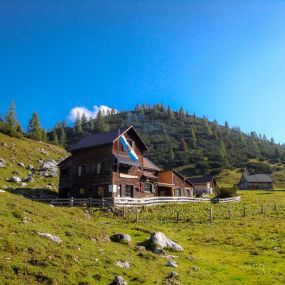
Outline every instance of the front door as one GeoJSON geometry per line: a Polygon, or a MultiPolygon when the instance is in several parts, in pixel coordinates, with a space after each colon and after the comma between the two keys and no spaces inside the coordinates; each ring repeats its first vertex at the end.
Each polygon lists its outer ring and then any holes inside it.
{"type": "Polygon", "coordinates": [[[131,185],[125,185],[125,197],[133,197],[133,186],[131,185]]]}

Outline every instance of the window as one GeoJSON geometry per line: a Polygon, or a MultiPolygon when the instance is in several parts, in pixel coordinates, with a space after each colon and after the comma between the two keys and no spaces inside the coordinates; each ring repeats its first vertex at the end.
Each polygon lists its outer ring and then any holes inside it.
{"type": "Polygon", "coordinates": [[[175,195],[177,196],[181,196],[181,190],[182,189],[178,188],[176,189],[175,190],[175,195]]]}
{"type": "Polygon", "coordinates": [[[101,173],[101,163],[97,163],[96,168],[96,173],[97,175],[101,173]]]}
{"type": "Polygon", "coordinates": [[[104,186],[98,186],[97,191],[97,196],[102,197],[104,196],[104,186]]]}
{"type": "Polygon", "coordinates": [[[153,185],[150,183],[144,183],[144,192],[153,192],[153,185]]]}
{"type": "Polygon", "coordinates": [[[84,176],[88,174],[89,172],[89,165],[85,164],[81,164],[83,165],[79,165],[78,168],[78,173],[77,171],[78,176],[84,176]]]}
{"type": "Polygon", "coordinates": [[[85,192],[85,189],[84,188],[80,188],[79,191],[79,192],[82,196],[85,192]]]}

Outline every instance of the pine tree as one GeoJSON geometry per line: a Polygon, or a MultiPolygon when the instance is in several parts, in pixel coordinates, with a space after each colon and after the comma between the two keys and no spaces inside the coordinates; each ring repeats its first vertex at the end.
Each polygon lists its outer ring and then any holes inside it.
{"type": "Polygon", "coordinates": [[[167,114],[168,118],[173,118],[173,112],[170,107],[169,105],[167,109],[167,114]]]}
{"type": "Polygon", "coordinates": [[[88,122],[88,126],[89,132],[93,133],[91,132],[93,132],[95,128],[94,120],[91,116],[90,119],[88,122]]]}
{"type": "Polygon", "coordinates": [[[78,111],[77,114],[74,127],[75,134],[80,136],[81,134],[82,136],[82,126],[80,114],[78,111]]]}
{"type": "Polygon", "coordinates": [[[192,125],[191,130],[191,135],[190,133],[191,137],[191,146],[192,148],[196,148],[197,144],[196,132],[195,129],[194,125],[192,125]]]}
{"type": "Polygon", "coordinates": [[[186,152],[188,151],[188,148],[186,143],[184,139],[182,137],[180,145],[180,150],[186,152]]]}
{"type": "Polygon", "coordinates": [[[63,147],[67,146],[66,145],[66,136],[65,129],[63,124],[60,124],[59,128],[58,129],[59,134],[58,139],[59,144],[63,147]]]}
{"type": "Polygon", "coordinates": [[[110,130],[110,126],[105,122],[105,119],[100,109],[99,112],[98,111],[95,127],[95,129],[100,132],[105,132],[110,130]]]}
{"type": "Polygon", "coordinates": [[[47,132],[43,129],[41,129],[41,134],[42,132],[41,136],[41,140],[44,142],[48,142],[47,132]]]}
{"type": "Polygon", "coordinates": [[[183,108],[184,107],[180,107],[178,114],[180,119],[184,119],[185,117],[185,112],[183,108]]]}
{"type": "Polygon", "coordinates": [[[19,125],[17,118],[16,119],[15,103],[13,100],[10,105],[9,111],[6,114],[5,118],[4,129],[5,133],[6,133],[12,136],[16,135],[17,129],[19,125]]]}
{"type": "Polygon", "coordinates": [[[58,136],[57,133],[56,128],[54,128],[52,134],[52,143],[58,146],[59,144],[58,136]]]}
{"type": "Polygon", "coordinates": [[[28,136],[33,139],[37,140],[41,140],[42,138],[42,130],[40,126],[40,123],[38,115],[35,111],[32,115],[31,119],[29,120],[28,127],[28,136]]]}
{"type": "Polygon", "coordinates": [[[88,131],[88,123],[87,125],[88,120],[87,117],[85,113],[82,113],[81,119],[81,123],[82,129],[84,132],[88,131]]]}

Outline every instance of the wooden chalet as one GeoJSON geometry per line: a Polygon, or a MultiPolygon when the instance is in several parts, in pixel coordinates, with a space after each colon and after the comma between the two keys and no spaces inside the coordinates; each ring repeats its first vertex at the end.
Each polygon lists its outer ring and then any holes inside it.
{"type": "Polygon", "coordinates": [[[207,176],[203,176],[191,177],[187,178],[187,181],[191,183],[194,187],[194,195],[197,196],[201,196],[203,193],[208,194],[213,194],[217,185],[217,183],[215,177],[210,175],[205,175],[207,176]]]}
{"type": "Polygon", "coordinates": [[[192,197],[193,195],[193,187],[192,183],[186,180],[187,179],[177,172],[173,170],[166,170],[164,171],[160,171],[159,174],[159,179],[157,192],[157,196],[175,196],[192,197]]]}
{"type": "Polygon", "coordinates": [[[272,177],[268,174],[257,174],[251,175],[243,174],[238,185],[239,189],[242,190],[259,189],[270,190],[274,188],[274,181],[272,177]]]}
{"type": "Polygon", "coordinates": [[[84,138],[70,148],[71,156],[66,159],[59,164],[60,170],[59,197],[64,198],[72,197],[77,198],[86,198],[90,197],[94,198],[109,197],[127,197],[138,198],[160,196],[191,196],[193,188],[190,182],[187,182],[183,176],[173,170],[163,171],[144,155],[148,152],[148,148],[133,126],[104,133],[94,134],[84,138]],[[135,153],[138,159],[134,162],[127,154],[120,140],[121,136],[125,138],[132,149],[135,153]]]}

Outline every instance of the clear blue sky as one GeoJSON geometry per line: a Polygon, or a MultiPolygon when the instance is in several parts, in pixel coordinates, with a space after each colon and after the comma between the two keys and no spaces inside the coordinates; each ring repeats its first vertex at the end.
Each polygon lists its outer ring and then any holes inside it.
{"type": "Polygon", "coordinates": [[[78,106],[84,106],[89,109],[94,105],[106,105],[122,110],[131,109],[138,103],[150,103],[163,102],[175,108],[183,105],[189,112],[208,116],[210,120],[217,119],[221,124],[227,119],[231,126],[238,125],[245,131],[255,130],[275,139],[280,142],[285,142],[284,122],[285,114],[285,1],[139,1],[109,1],[33,0],[25,1],[1,0],[0,5],[0,109],[2,116],[6,111],[12,98],[16,101],[18,117],[25,128],[33,110],[39,113],[43,127],[51,128],[56,121],[65,119],[72,108],[78,106]]]}

